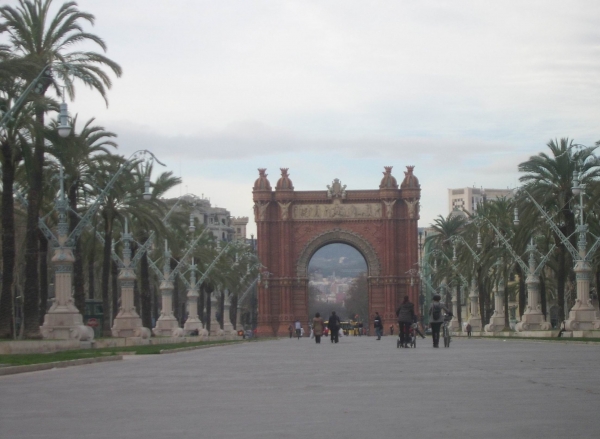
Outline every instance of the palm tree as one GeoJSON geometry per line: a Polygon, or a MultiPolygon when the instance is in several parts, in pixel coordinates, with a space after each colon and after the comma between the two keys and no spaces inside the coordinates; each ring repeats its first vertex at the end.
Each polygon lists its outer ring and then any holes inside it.
{"type": "MultiPolygon", "coordinates": [[[[451,213],[446,217],[439,215],[431,226],[433,232],[428,235],[425,242],[428,248],[433,248],[444,253],[448,257],[452,257],[451,252],[452,245],[450,241],[451,237],[460,234],[467,224],[467,217],[462,214],[451,213]]],[[[440,266],[435,275],[439,283],[444,278],[453,278],[457,275],[447,262],[445,257],[438,262],[441,262],[440,266]]],[[[457,299],[460,304],[460,290],[457,285],[457,299]]]]}
{"type": "MultiPolygon", "coordinates": [[[[573,199],[572,187],[574,171],[579,170],[583,173],[582,184],[600,178],[600,167],[596,166],[596,161],[586,161],[593,153],[597,146],[586,148],[581,148],[566,137],[559,140],[550,140],[547,144],[551,154],[541,153],[520,164],[519,171],[525,173],[519,180],[524,183],[524,187],[539,204],[552,216],[558,221],[559,228],[564,236],[571,237],[572,243],[575,247],[575,218],[571,204],[578,201],[573,199]]],[[[559,315],[561,322],[565,317],[565,286],[568,275],[571,271],[572,262],[566,247],[558,235],[554,233],[554,239],[557,246],[558,257],[557,266],[557,292],[559,315]]]]}
{"type": "MultiPolygon", "coordinates": [[[[67,2],[61,5],[54,16],[50,15],[51,0],[19,0],[17,8],[6,6],[0,7],[0,16],[4,21],[0,26],[5,28],[10,37],[11,51],[37,66],[27,79],[31,81],[45,66],[52,64],[54,73],[64,84],[71,99],[75,96],[74,79],[79,80],[91,88],[96,90],[106,99],[106,89],[111,87],[111,79],[103,70],[106,66],[118,77],[122,72],[120,66],[102,54],[89,51],[73,51],[72,47],[79,43],[94,43],[106,52],[106,46],[103,40],[97,36],[83,30],[81,23],[85,22],[94,25],[94,15],[77,10],[76,2],[67,2]]],[[[29,185],[25,250],[24,333],[25,337],[39,337],[38,299],[39,300],[37,263],[38,257],[37,227],[41,200],[45,144],[43,133],[44,119],[47,105],[35,105],[36,129],[32,132],[35,142],[29,185]]],[[[40,97],[43,97],[51,85],[56,85],[51,77],[41,83],[40,97]]]]}

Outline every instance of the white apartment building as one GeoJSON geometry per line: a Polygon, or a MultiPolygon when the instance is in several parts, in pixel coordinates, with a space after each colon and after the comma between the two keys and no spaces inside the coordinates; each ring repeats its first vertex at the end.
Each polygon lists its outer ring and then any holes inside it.
{"type": "Polygon", "coordinates": [[[469,213],[474,213],[477,209],[477,205],[485,200],[491,200],[503,197],[512,198],[512,189],[493,189],[469,187],[464,188],[452,189],[448,189],[449,213],[457,210],[462,212],[463,210],[469,213]]]}

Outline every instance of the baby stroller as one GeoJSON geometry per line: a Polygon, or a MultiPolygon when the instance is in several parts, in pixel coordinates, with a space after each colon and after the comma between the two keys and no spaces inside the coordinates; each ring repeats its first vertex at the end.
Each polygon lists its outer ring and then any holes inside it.
{"type": "MultiPolygon", "coordinates": [[[[408,343],[407,343],[410,347],[411,348],[416,348],[417,325],[419,325],[417,323],[413,323],[410,327],[408,334],[408,343]]],[[[397,348],[403,347],[402,346],[400,339],[400,334],[397,340],[397,348]]]]}

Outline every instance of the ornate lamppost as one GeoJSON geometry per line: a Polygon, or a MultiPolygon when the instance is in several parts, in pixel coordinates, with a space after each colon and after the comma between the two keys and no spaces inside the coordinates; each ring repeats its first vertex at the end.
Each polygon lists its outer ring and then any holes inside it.
{"type": "MultiPolygon", "coordinates": [[[[539,275],[553,251],[555,246],[552,246],[550,250],[542,259],[538,265],[534,254],[538,253],[536,246],[532,239],[530,243],[527,247],[527,253],[529,253],[529,260],[527,265],[516,253],[506,238],[497,228],[493,223],[483,216],[478,216],[475,220],[481,222],[485,221],[492,229],[498,238],[520,266],[523,273],[527,276],[526,280],[528,299],[528,304],[520,322],[516,326],[516,331],[545,330],[550,330],[550,325],[546,320],[541,310],[539,289],[540,287],[539,275]]],[[[517,210],[515,207],[514,220],[515,224],[519,223],[517,210]]]]}
{"type": "MultiPolygon", "coordinates": [[[[38,225],[44,234],[54,245],[54,254],[52,261],[55,267],[55,301],[44,317],[44,323],[40,328],[43,338],[60,339],[88,339],[93,338],[93,334],[83,324],[83,318],[73,303],[72,294],[72,269],[74,260],[73,249],[76,241],[82,232],[89,224],[110,190],[118,179],[132,163],[138,162],[141,158],[155,161],[164,166],[149,150],[141,150],[133,153],[131,157],[123,163],[70,234],[68,232],[68,223],[67,219],[68,203],[64,189],[64,172],[61,166],[60,171],[60,188],[59,195],[55,203],[55,209],[58,213],[57,237],[41,218],[38,225]]],[[[23,203],[27,202],[22,198],[23,203]]]]}

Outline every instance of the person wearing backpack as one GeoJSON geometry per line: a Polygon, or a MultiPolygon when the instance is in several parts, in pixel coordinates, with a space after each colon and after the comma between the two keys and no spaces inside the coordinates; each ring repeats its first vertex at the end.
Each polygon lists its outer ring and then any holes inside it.
{"type": "Polygon", "coordinates": [[[441,303],[441,297],[438,293],[433,296],[433,301],[429,308],[429,323],[432,330],[433,348],[439,348],[440,328],[444,321],[444,313],[441,311],[444,311],[446,315],[452,316],[452,314],[445,305],[441,303]]]}

